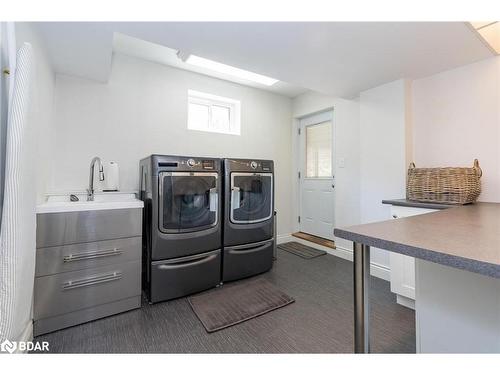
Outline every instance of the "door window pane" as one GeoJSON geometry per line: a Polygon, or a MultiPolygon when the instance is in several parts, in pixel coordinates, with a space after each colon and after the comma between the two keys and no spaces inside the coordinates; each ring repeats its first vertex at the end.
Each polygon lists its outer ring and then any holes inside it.
{"type": "Polygon", "coordinates": [[[322,123],[308,126],[306,128],[306,177],[311,178],[332,177],[332,125],[330,120],[322,123]]]}

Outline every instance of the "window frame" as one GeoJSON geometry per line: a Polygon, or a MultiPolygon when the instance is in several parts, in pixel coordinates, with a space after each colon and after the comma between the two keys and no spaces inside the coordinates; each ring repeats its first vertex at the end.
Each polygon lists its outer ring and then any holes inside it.
{"type": "Polygon", "coordinates": [[[241,135],[241,102],[235,99],[223,97],[190,89],[188,90],[187,111],[187,126],[188,130],[200,131],[214,133],[233,135],[241,135]],[[212,128],[213,121],[212,120],[212,107],[216,106],[226,108],[229,110],[229,129],[226,131],[219,129],[212,128]],[[195,104],[209,107],[208,108],[208,113],[207,126],[203,127],[197,126],[190,121],[190,104],[195,104]]]}

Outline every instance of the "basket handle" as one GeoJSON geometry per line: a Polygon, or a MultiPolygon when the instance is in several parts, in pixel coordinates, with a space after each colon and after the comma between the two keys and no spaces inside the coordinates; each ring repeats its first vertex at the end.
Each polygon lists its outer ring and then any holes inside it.
{"type": "Polygon", "coordinates": [[[477,170],[479,174],[479,177],[482,177],[482,169],[480,168],[478,159],[474,159],[474,164],[473,168],[477,170]]]}
{"type": "Polygon", "coordinates": [[[414,169],[416,166],[414,162],[411,162],[409,166],[409,169],[414,169]]]}

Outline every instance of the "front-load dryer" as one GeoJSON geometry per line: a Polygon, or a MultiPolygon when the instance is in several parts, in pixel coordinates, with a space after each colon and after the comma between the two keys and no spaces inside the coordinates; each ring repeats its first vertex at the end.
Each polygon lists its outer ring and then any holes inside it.
{"type": "Polygon", "coordinates": [[[274,239],[273,226],[274,200],[274,170],[273,161],[269,160],[243,159],[224,159],[224,219],[223,242],[223,256],[222,281],[228,281],[235,280],[255,275],[267,271],[272,268],[274,239]]]}
{"type": "Polygon", "coordinates": [[[143,288],[150,302],[153,303],[183,296],[216,286],[220,283],[221,267],[222,203],[221,160],[213,158],[157,155],[152,155],[140,161],[140,195],[145,204],[143,226],[143,288]]]}

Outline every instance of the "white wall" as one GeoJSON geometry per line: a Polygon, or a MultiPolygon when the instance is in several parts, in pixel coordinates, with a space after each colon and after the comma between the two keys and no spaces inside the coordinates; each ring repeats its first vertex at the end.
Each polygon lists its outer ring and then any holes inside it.
{"type": "Polygon", "coordinates": [[[481,201],[489,201],[500,202],[500,61],[500,57],[495,57],[422,79],[413,82],[413,119],[415,160],[417,167],[454,166],[472,166],[473,159],[478,158],[483,172],[481,201]]]}
{"type": "Polygon", "coordinates": [[[138,190],[138,161],[152,153],[169,154],[271,159],[275,161],[276,185],[276,207],[278,211],[278,234],[287,234],[291,232],[291,209],[292,203],[291,186],[291,102],[289,98],[264,91],[118,54],[114,54],[111,78],[107,84],[66,76],[57,75],[55,106],[56,115],[55,144],[53,155],[54,171],[49,185],[52,191],[84,190],[87,186],[90,159],[94,156],[118,162],[120,167],[120,190],[138,190]],[[192,89],[241,100],[241,136],[192,131],[187,129],[187,89],[192,89]]]}
{"type": "Polygon", "coordinates": [[[36,174],[35,178],[36,180],[37,202],[41,202],[48,189],[48,184],[52,171],[51,154],[54,144],[54,133],[53,110],[55,79],[55,75],[44,43],[33,24],[20,22],[15,24],[16,32],[16,43],[18,49],[25,42],[30,43],[33,47],[35,62],[35,69],[33,86],[32,109],[29,115],[30,127],[36,132],[35,136],[37,140],[36,147],[36,158],[37,162],[35,166],[36,174]]]}
{"type": "MultiPolygon", "coordinates": [[[[408,122],[409,112],[409,83],[404,80],[399,80],[360,93],[360,205],[361,209],[360,214],[361,223],[365,223],[390,219],[390,207],[381,203],[383,199],[405,198],[406,176],[407,165],[411,154],[409,140],[410,126],[408,122]]],[[[389,252],[378,249],[373,249],[371,255],[372,262],[380,265],[389,268],[389,252]]]]}

